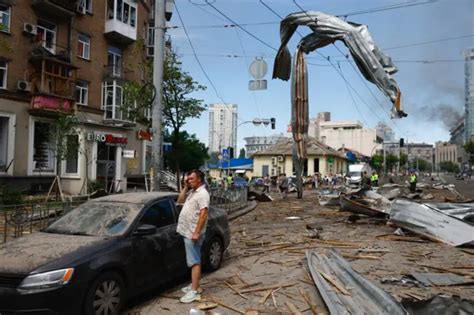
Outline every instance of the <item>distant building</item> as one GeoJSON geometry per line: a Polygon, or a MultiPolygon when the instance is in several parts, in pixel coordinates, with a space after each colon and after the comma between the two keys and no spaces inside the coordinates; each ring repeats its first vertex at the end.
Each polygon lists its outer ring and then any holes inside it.
{"type": "Polygon", "coordinates": [[[450,139],[449,141],[451,144],[464,145],[465,139],[465,119],[463,116],[454,127],[450,129],[450,139]]]}
{"type": "MultiPolygon", "coordinates": [[[[265,150],[255,153],[253,157],[253,176],[263,176],[267,175],[274,176],[284,173],[288,176],[294,175],[294,169],[292,156],[293,146],[294,142],[292,138],[286,138],[265,150]]],[[[322,175],[336,174],[345,172],[346,168],[346,158],[343,153],[339,152],[328,146],[318,141],[311,136],[307,141],[307,152],[308,158],[304,165],[303,175],[310,176],[318,172],[322,175]]]]}
{"type": "Polygon", "coordinates": [[[372,156],[375,151],[381,148],[382,138],[378,137],[375,129],[365,129],[359,121],[328,121],[320,123],[320,134],[321,142],[331,147],[336,149],[344,147],[348,147],[361,153],[367,156],[372,156]]]}
{"type": "Polygon", "coordinates": [[[234,153],[236,153],[237,139],[237,105],[233,104],[211,104],[209,107],[209,146],[210,152],[221,152],[222,149],[230,147],[234,148],[234,153]]]}
{"type": "Polygon", "coordinates": [[[465,124],[465,141],[474,140],[474,46],[464,51],[465,61],[465,124]]]}
{"type": "Polygon", "coordinates": [[[394,142],[395,140],[395,134],[393,130],[389,126],[382,122],[380,122],[376,125],[375,129],[378,137],[382,138],[384,141],[385,142],[394,142]]]}
{"type": "Polygon", "coordinates": [[[436,169],[439,170],[440,163],[445,162],[452,162],[456,164],[461,168],[468,160],[468,156],[462,146],[458,144],[440,141],[435,143],[435,151],[434,156],[436,169]]]}
{"type": "Polygon", "coordinates": [[[316,118],[311,118],[309,122],[308,131],[308,136],[313,137],[314,137],[319,141],[321,141],[320,136],[320,125],[322,122],[326,122],[330,121],[331,117],[331,116],[330,112],[321,112],[319,113],[318,113],[316,118]]]}
{"type": "Polygon", "coordinates": [[[433,157],[434,151],[433,146],[432,144],[422,143],[405,143],[405,145],[404,146],[400,148],[400,153],[406,155],[408,159],[408,161],[416,161],[416,159],[421,159],[431,164],[433,163],[433,157]]]}
{"type": "Polygon", "coordinates": [[[259,151],[265,150],[276,143],[280,140],[286,138],[282,132],[281,134],[269,136],[255,136],[243,138],[246,142],[245,146],[246,150],[246,156],[249,157],[253,156],[253,154],[259,151]]]}

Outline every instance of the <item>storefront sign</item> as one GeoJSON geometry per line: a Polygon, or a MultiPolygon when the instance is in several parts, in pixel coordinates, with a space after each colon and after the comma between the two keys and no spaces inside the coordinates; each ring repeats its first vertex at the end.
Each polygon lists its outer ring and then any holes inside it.
{"type": "Polygon", "coordinates": [[[122,153],[123,158],[135,158],[136,151],[134,150],[123,150],[122,153]]]}
{"type": "Polygon", "coordinates": [[[151,141],[152,139],[152,135],[149,131],[140,129],[137,133],[137,138],[140,140],[146,140],[151,141]]]}
{"type": "Polygon", "coordinates": [[[86,140],[88,141],[99,142],[103,142],[111,146],[126,146],[129,140],[125,137],[115,136],[111,134],[106,134],[90,132],[91,133],[86,133],[86,140]]]}

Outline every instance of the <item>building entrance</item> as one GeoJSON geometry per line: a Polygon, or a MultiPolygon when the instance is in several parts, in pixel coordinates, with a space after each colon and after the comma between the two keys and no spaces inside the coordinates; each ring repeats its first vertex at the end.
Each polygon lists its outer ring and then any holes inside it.
{"type": "Polygon", "coordinates": [[[114,191],[114,185],[116,178],[116,155],[117,147],[108,145],[100,141],[97,146],[97,180],[107,192],[114,191]]]}

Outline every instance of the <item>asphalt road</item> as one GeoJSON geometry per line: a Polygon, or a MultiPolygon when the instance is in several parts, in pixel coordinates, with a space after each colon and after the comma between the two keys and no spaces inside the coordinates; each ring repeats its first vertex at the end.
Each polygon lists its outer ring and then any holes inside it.
{"type": "Polygon", "coordinates": [[[454,184],[455,186],[456,191],[460,193],[465,199],[474,199],[474,178],[472,179],[461,180],[457,179],[452,175],[441,175],[441,178],[445,180],[446,182],[450,184],[454,184]]]}

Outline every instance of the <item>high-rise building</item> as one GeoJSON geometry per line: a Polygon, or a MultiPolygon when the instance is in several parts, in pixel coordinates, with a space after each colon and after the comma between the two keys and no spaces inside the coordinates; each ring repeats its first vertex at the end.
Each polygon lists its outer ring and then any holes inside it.
{"type": "Polygon", "coordinates": [[[234,154],[236,153],[237,143],[237,112],[238,106],[235,104],[211,104],[209,107],[209,148],[210,152],[219,152],[223,149],[230,147],[234,148],[234,154]]]}
{"type": "Polygon", "coordinates": [[[464,51],[465,61],[465,125],[464,123],[465,131],[465,141],[474,140],[474,46],[464,51]]]}
{"type": "Polygon", "coordinates": [[[379,122],[376,126],[375,128],[377,133],[377,136],[383,139],[385,143],[386,142],[391,142],[395,141],[395,134],[393,130],[386,124],[382,122],[379,122]]]}

